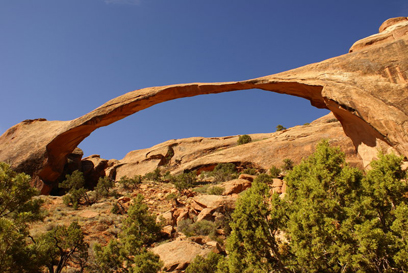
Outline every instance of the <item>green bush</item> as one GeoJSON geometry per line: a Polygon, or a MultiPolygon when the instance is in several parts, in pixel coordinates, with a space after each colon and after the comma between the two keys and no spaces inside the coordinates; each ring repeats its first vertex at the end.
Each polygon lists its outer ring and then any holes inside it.
{"type": "Polygon", "coordinates": [[[192,171],[194,172],[185,173],[175,176],[174,176],[170,178],[170,182],[173,183],[177,190],[181,192],[181,191],[194,187],[196,184],[197,178],[196,180],[197,175],[196,171],[192,171]]]}
{"type": "Polygon", "coordinates": [[[126,176],[121,177],[121,178],[118,182],[121,187],[126,190],[134,190],[142,183],[142,179],[143,179],[141,175],[136,175],[132,178],[129,178],[126,176]]]}
{"type": "Polygon", "coordinates": [[[168,201],[175,200],[179,197],[179,195],[175,193],[171,193],[169,194],[164,198],[168,201]]]}
{"type": "Polygon", "coordinates": [[[77,209],[79,204],[81,204],[81,201],[85,202],[86,205],[91,205],[92,203],[87,193],[87,191],[84,187],[85,179],[82,172],[76,170],[70,175],[66,175],[66,179],[58,185],[61,188],[67,189],[68,193],[63,197],[63,201],[65,205],[74,207],[74,209],[77,209]]]}
{"type": "Polygon", "coordinates": [[[143,178],[146,180],[156,182],[161,182],[162,178],[161,172],[159,168],[157,168],[152,172],[148,172],[150,173],[145,174],[143,178]]]}
{"type": "Polygon", "coordinates": [[[88,256],[88,245],[84,240],[84,236],[80,226],[76,221],[67,226],[57,226],[39,238],[39,245],[42,249],[43,253],[42,262],[49,270],[49,272],[62,272],[62,271],[69,263],[73,263],[79,265],[82,271],[86,267],[88,256]],[[54,270],[55,265],[56,267],[55,271],[54,270]]]}
{"type": "Polygon", "coordinates": [[[249,135],[244,134],[246,135],[240,135],[237,141],[237,144],[240,145],[244,144],[249,143],[253,140],[252,139],[249,135]]]}
{"type": "Polygon", "coordinates": [[[271,176],[271,177],[275,178],[279,177],[280,173],[281,173],[281,169],[280,169],[273,165],[270,169],[269,171],[271,176]]]}
{"type": "Polygon", "coordinates": [[[162,266],[158,256],[146,250],[146,247],[156,241],[160,236],[161,226],[156,223],[156,217],[149,212],[147,205],[143,202],[144,198],[139,194],[134,200],[128,211],[128,216],[123,222],[122,232],[119,235],[119,240],[114,239],[109,242],[107,246],[102,246],[96,243],[93,249],[95,263],[92,265],[94,272],[142,272],[151,273],[158,272],[162,266]]]}
{"type": "Polygon", "coordinates": [[[256,181],[259,183],[271,184],[273,181],[273,177],[271,175],[265,174],[261,174],[259,175],[255,178],[255,182],[256,181]]]}
{"type": "Polygon", "coordinates": [[[258,173],[256,169],[252,168],[248,169],[244,169],[242,172],[243,174],[256,175],[258,173]]]}
{"type": "Polygon", "coordinates": [[[224,191],[224,188],[216,186],[212,186],[207,189],[207,194],[212,195],[222,195],[224,191]]]}
{"type": "Polygon", "coordinates": [[[188,273],[211,273],[216,272],[219,261],[223,259],[223,256],[219,254],[213,253],[215,252],[210,252],[205,258],[199,255],[195,258],[191,264],[187,267],[185,272],[188,273]]]}
{"type": "Polygon", "coordinates": [[[114,187],[115,185],[115,181],[106,176],[104,177],[100,177],[98,181],[97,185],[94,190],[95,190],[96,195],[96,199],[98,199],[101,197],[108,197],[110,194],[110,189],[114,187]]]}
{"type": "Polygon", "coordinates": [[[117,202],[116,202],[112,205],[111,212],[111,213],[116,214],[122,214],[123,212],[123,210],[117,202]]]}
{"type": "Polygon", "coordinates": [[[211,173],[211,176],[214,178],[214,182],[223,182],[238,178],[238,175],[235,164],[231,163],[219,163],[214,169],[211,173]]]}
{"type": "Polygon", "coordinates": [[[290,171],[285,178],[287,185],[287,194],[283,200],[276,194],[270,195],[269,187],[264,183],[256,180],[238,201],[230,223],[232,231],[227,241],[227,250],[229,254],[226,264],[230,272],[386,272],[408,272],[408,243],[406,239],[408,227],[408,188],[407,173],[401,169],[402,158],[392,155],[379,155],[379,160],[371,162],[372,169],[365,175],[359,170],[348,166],[345,160],[345,154],[338,148],[331,148],[326,140],[318,145],[315,153],[290,171]]]}
{"type": "Polygon", "coordinates": [[[198,222],[192,223],[192,219],[187,219],[179,222],[177,229],[188,237],[195,236],[203,235],[204,236],[210,236],[214,237],[215,235],[217,226],[214,222],[206,220],[202,220],[198,222]]]}
{"type": "Polygon", "coordinates": [[[335,118],[331,119],[330,119],[326,122],[328,123],[339,122],[339,120],[335,118]]]}
{"type": "Polygon", "coordinates": [[[279,124],[279,125],[276,126],[276,130],[277,132],[280,131],[286,130],[287,128],[279,124]]]}
{"type": "Polygon", "coordinates": [[[0,162],[0,272],[40,272],[41,262],[38,258],[42,253],[29,237],[29,232],[28,228],[30,223],[44,219],[44,214],[41,208],[44,200],[37,198],[33,198],[40,193],[30,186],[30,176],[23,173],[17,173],[11,169],[10,165],[0,162]]]}
{"type": "Polygon", "coordinates": [[[284,163],[282,167],[282,169],[288,171],[288,170],[292,170],[294,166],[294,162],[290,159],[284,159],[283,162],[284,163]]]}
{"type": "Polygon", "coordinates": [[[212,185],[209,184],[205,184],[207,185],[203,185],[195,188],[192,190],[198,193],[205,194],[207,194],[207,192],[210,186],[212,185]]]}

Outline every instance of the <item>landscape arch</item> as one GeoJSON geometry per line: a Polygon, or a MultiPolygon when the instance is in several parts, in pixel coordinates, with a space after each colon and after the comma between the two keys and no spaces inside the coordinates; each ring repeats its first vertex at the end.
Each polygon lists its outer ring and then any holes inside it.
{"type": "Polygon", "coordinates": [[[359,41],[350,49],[350,53],[330,59],[273,75],[243,81],[212,83],[194,83],[145,88],[127,93],[111,100],[87,114],[71,121],[26,120],[10,128],[0,138],[0,161],[9,162],[15,170],[29,173],[45,184],[52,184],[61,174],[69,154],[87,137],[95,130],[159,103],[180,98],[250,89],[259,89],[301,97],[310,101],[314,107],[330,109],[342,125],[345,133],[351,138],[358,153],[367,165],[380,149],[391,148],[396,152],[408,157],[408,45],[408,18],[403,19],[393,23],[393,28],[383,28],[382,32],[359,41]],[[405,30],[402,35],[395,35],[395,31],[401,34],[401,29],[405,30]]]}

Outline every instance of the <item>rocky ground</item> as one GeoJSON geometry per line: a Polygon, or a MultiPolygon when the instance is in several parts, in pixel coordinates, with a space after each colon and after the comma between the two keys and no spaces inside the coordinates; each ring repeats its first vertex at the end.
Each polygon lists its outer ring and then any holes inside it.
{"type": "MultiPolygon", "coordinates": [[[[151,213],[157,216],[157,221],[162,223],[162,239],[151,246],[151,250],[159,255],[164,264],[163,272],[182,272],[197,255],[205,256],[211,251],[219,253],[225,252],[225,239],[229,231],[227,224],[230,214],[234,208],[240,193],[249,188],[256,175],[241,174],[239,178],[220,183],[204,182],[198,183],[196,187],[179,192],[172,183],[146,181],[133,190],[124,190],[117,182],[114,190],[118,192],[117,197],[110,197],[102,199],[90,206],[82,205],[76,210],[63,204],[62,196],[41,196],[45,200],[44,208],[49,212],[43,222],[32,225],[31,230],[32,235],[44,233],[57,225],[67,225],[76,220],[81,226],[85,235],[85,240],[91,245],[96,242],[104,245],[117,236],[121,229],[122,222],[126,214],[126,210],[132,202],[132,198],[139,194],[143,195],[151,213]],[[118,203],[122,213],[116,214],[112,212],[113,205],[118,203]],[[216,191],[210,188],[217,188],[217,194],[208,194],[216,191]]],[[[270,186],[272,192],[284,193],[286,187],[281,179],[274,179],[270,186]]]]}
{"type": "MultiPolygon", "coordinates": [[[[182,272],[197,255],[205,255],[212,251],[219,253],[225,252],[225,239],[229,232],[228,220],[241,193],[247,189],[258,174],[267,172],[271,166],[280,167],[285,159],[290,159],[295,165],[313,152],[316,145],[321,139],[329,139],[332,145],[339,146],[346,154],[348,162],[355,166],[363,167],[361,159],[357,154],[350,140],[344,133],[341,124],[330,114],[308,124],[298,126],[273,133],[251,135],[252,142],[242,145],[237,144],[238,136],[215,138],[193,138],[168,141],[148,149],[130,152],[123,160],[106,160],[94,155],[82,159],[82,152],[78,148],[70,155],[66,170],[78,169],[84,173],[88,186],[95,186],[99,176],[108,176],[117,181],[115,187],[116,195],[101,199],[89,206],[82,205],[76,210],[63,204],[62,196],[41,196],[45,200],[44,208],[49,212],[44,221],[33,225],[30,232],[34,235],[43,233],[58,225],[67,225],[76,220],[83,229],[85,239],[91,247],[96,242],[104,245],[119,234],[127,209],[137,195],[142,194],[149,209],[163,226],[161,240],[151,246],[153,252],[159,255],[164,264],[163,272],[182,272]],[[180,191],[171,183],[162,178],[159,182],[146,179],[134,189],[125,189],[119,181],[123,176],[132,177],[152,172],[157,169],[175,175],[187,171],[197,171],[197,184],[190,189],[180,191]],[[233,163],[238,173],[252,168],[252,175],[244,174],[232,176],[228,181],[216,183],[209,173],[218,163],[233,163]],[[120,209],[115,213],[111,210],[115,206],[120,209]]],[[[285,185],[283,180],[277,178],[270,182],[271,191],[281,194],[285,194],[285,185]]],[[[91,190],[89,196],[95,195],[91,190]]]]}

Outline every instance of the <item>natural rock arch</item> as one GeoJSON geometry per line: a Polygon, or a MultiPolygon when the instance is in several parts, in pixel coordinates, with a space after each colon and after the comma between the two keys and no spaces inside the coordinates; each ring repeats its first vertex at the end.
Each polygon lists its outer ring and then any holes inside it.
{"type": "MultiPolygon", "coordinates": [[[[350,50],[350,53],[295,69],[272,75],[244,81],[213,83],[195,83],[146,88],[130,92],[111,100],[87,114],[71,121],[47,121],[43,119],[23,121],[7,130],[0,138],[0,161],[10,162],[13,168],[33,175],[46,183],[51,183],[59,177],[67,160],[67,156],[77,147],[80,142],[98,128],[105,126],[156,104],[179,98],[249,89],[259,89],[301,97],[309,100],[314,107],[330,109],[342,125],[346,134],[351,138],[358,152],[366,164],[376,155],[378,148],[391,147],[400,154],[408,157],[408,44],[408,18],[400,17],[387,20],[380,28],[380,33],[356,42],[350,50]]],[[[48,192],[47,187],[42,192],[48,192]]]]}

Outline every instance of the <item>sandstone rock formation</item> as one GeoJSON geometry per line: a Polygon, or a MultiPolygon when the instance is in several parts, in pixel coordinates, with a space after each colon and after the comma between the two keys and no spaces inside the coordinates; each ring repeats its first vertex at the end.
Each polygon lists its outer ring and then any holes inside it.
{"type": "Polygon", "coordinates": [[[285,72],[249,80],[236,82],[206,83],[195,83],[146,88],[127,93],[114,99],[85,115],[70,121],[26,120],[10,128],[0,138],[0,161],[9,162],[15,170],[27,172],[37,178],[37,185],[43,182],[42,192],[47,193],[55,180],[60,176],[67,161],[67,157],[76,148],[78,144],[95,130],[156,104],[174,99],[199,95],[249,89],[259,89],[292,95],[308,99],[314,107],[330,109],[342,125],[345,133],[350,137],[365,165],[377,154],[377,148],[391,148],[404,156],[408,156],[408,74],[408,19],[404,17],[388,19],[380,28],[380,33],[359,41],[350,49],[350,53],[285,72]]]}
{"type": "Polygon", "coordinates": [[[162,244],[152,249],[153,253],[159,255],[164,264],[164,266],[162,270],[166,272],[175,271],[179,272],[187,267],[191,263],[197,255],[206,256],[211,250],[211,246],[203,246],[199,244],[189,241],[179,241],[181,240],[162,244]]]}
{"type": "Polygon", "coordinates": [[[113,166],[117,181],[123,176],[131,177],[151,172],[158,167],[162,166],[174,174],[197,169],[198,172],[211,170],[219,163],[233,163],[238,166],[267,170],[273,165],[280,167],[284,158],[289,158],[296,164],[313,152],[317,144],[322,138],[329,139],[332,145],[338,146],[346,153],[347,161],[355,166],[362,168],[362,159],[357,155],[351,140],[345,135],[341,125],[333,114],[329,114],[307,125],[297,126],[280,132],[250,135],[253,141],[244,145],[237,145],[238,136],[214,138],[206,138],[198,137],[167,141],[150,148],[130,152],[113,166]],[[167,158],[165,166],[162,164],[163,158],[167,158]],[[171,157],[166,156],[171,148],[171,157]]]}

